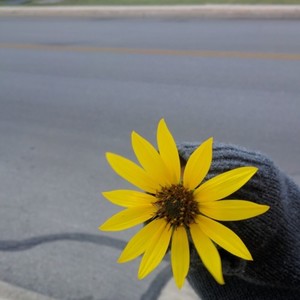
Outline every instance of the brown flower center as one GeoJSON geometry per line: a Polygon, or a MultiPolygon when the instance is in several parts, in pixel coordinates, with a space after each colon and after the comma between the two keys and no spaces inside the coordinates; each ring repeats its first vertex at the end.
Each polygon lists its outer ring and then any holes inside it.
{"type": "Polygon", "coordinates": [[[194,200],[193,195],[193,191],[188,190],[181,184],[176,185],[172,185],[167,187],[163,187],[155,196],[158,200],[153,204],[157,207],[156,218],[164,218],[168,223],[174,227],[183,226],[183,225],[187,227],[192,223],[194,223],[196,214],[199,214],[198,203],[194,200]]]}

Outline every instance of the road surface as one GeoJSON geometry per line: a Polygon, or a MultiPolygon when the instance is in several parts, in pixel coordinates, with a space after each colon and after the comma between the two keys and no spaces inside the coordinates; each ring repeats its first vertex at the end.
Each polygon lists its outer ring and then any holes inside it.
{"type": "Polygon", "coordinates": [[[164,116],[177,141],[200,141],[212,136],[219,141],[238,144],[261,151],[271,156],[282,169],[300,182],[300,117],[300,22],[285,20],[231,20],[113,19],[11,18],[0,17],[0,202],[0,280],[59,299],[86,300],[98,299],[115,300],[155,299],[156,292],[169,276],[168,262],[164,262],[160,268],[143,281],[136,280],[138,261],[120,265],[115,262],[124,244],[136,230],[113,233],[101,233],[96,228],[118,209],[103,199],[100,193],[107,190],[131,187],[111,171],[105,160],[104,153],[110,150],[133,159],[129,135],[133,129],[154,142],[157,121],[164,116]]]}

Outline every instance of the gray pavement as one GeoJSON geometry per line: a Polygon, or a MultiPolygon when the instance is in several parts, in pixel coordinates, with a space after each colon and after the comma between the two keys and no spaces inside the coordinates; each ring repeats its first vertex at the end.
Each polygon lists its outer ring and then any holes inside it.
{"type": "Polygon", "coordinates": [[[0,17],[0,187],[1,208],[0,213],[0,280],[36,293],[57,299],[152,300],[160,283],[166,283],[169,275],[166,262],[143,282],[136,279],[137,262],[120,265],[115,262],[125,242],[135,231],[101,234],[96,228],[117,209],[99,196],[101,191],[129,187],[110,170],[104,158],[105,151],[112,151],[133,158],[130,146],[130,131],[135,130],[154,142],[157,122],[161,117],[165,118],[177,141],[199,141],[211,136],[220,141],[238,144],[267,153],[287,173],[300,181],[299,152],[300,108],[299,95],[300,61],[293,54],[300,54],[299,34],[300,22],[293,20],[216,20],[138,19],[52,18],[0,17]],[[244,57],[245,51],[253,56],[244,57]]]}

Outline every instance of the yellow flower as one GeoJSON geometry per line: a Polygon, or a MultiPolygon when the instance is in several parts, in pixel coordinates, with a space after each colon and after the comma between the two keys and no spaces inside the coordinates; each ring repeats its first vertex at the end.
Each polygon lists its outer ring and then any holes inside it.
{"type": "Polygon", "coordinates": [[[139,268],[138,279],[144,278],[158,266],[171,245],[171,263],[176,285],[181,288],[188,273],[190,261],[189,241],[190,237],[204,265],[218,283],[224,284],[220,256],[216,244],[233,254],[246,260],[252,260],[251,254],[240,238],[231,230],[215,220],[222,221],[233,221],[246,219],[262,214],[267,211],[270,207],[243,200],[221,200],[239,189],[256,173],[257,168],[249,166],[237,168],[216,176],[200,185],[208,172],[212,161],[212,147],[213,139],[209,138],[194,151],[187,162],[182,177],[179,155],[175,142],[163,119],[158,123],[157,135],[158,151],[146,140],[135,132],[132,132],[132,146],[140,166],[121,156],[111,153],[106,154],[107,160],[116,173],[143,191],[125,190],[116,190],[103,193],[104,197],[113,203],[126,208],[106,221],[99,229],[105,231],[114,231],[123,230],[147,221],[145,226],[133,236],[126,246],[118,260],[119,263],[127,262],[143,255],[139,268]]]}

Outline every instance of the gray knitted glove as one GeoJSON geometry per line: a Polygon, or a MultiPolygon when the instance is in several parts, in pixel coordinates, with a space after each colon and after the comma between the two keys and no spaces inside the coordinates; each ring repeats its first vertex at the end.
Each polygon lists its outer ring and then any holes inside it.
{"type": "MultiPolygon", "coordinates": [[[[234,194],[234,198],[252,201],[257,203],[269,205],[270,209],[266,214],[250,219],[237,222],[226,222],[226,226],[232,229],[243,240],[253,257],[254,261],[245,261],[220,249],[225,285],[221,286],[212,277],[201,263],[196,250],[191,243],[191,264],[188,279],[190,283],[200,297],[205,300],[209,299],[216,300],[228,299],[237,300],[249,300],[300,299],[300,189],[296,184],[274,165],[272,161],[264,155],[235,146],[215,143],[213,150],[213,160],[211,168],[205,180],[227,171],[242,166],[256,166],[259,170],[249,182],[234,194]]],[[[182,143],[178,147],[181,158],[186,161],[194,150],[198,147],[200,143],[182,143]]]]}

